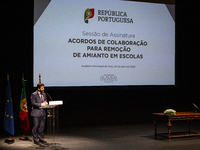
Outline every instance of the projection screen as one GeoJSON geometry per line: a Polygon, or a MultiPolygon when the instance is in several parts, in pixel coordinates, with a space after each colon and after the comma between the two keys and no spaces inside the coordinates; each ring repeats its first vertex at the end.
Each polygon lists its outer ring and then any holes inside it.
{"type": "Polygon", "coordinates": [[[33,83],[34,87],[37,86],[39,73],[41,75],[42,81],[46,87],[90,86],[116,86],[131,85],[135,86],[142,85],[175,85],[175,5],[169,4],[132,1],[114,0],[44,0],[43,2],[35,0],[34,9],[34,42],[33,83]]]}

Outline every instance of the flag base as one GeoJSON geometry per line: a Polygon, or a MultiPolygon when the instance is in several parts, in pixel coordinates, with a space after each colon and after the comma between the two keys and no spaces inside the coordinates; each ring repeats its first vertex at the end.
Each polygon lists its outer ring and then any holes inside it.
{"type": "Polygon", "coordinates": [[[29,140],[29,138],[23,135],[23,137],[19,137],[19,140],[29,140]]]}
{"type": "Polygon", "coordinates": [[[6,138],[5,141],[5,143],[11,144],[14,143],[15,140],[12,138],[6,138]]]}

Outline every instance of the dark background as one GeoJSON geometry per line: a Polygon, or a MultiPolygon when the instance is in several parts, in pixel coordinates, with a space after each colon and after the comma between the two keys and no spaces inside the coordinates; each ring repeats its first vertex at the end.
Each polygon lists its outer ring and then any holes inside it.
{"type": "MultiPolygon", "coordinates": [[[[193,103],[200,107],[200,88],[199,84],[200,72],[199,59],[200,55],[199,48],[200,35],[199,28],[200,15],[199,10],[199,0],[194,0],[190,1],[186,0],[177,0],[176,3],[176,86],[135,86],[101,87],[78,87],[56,88],[46,88],[46,92],[48,92],[54,100],[63,100],[64,105],[60,107],[60,126],[79,126],[94,125],[117,124],[129,124],[141,122],[153,122],[153,117],[152,113],[157,112],[162,112],[166,109],[171,108],[177,111],[194,111],[193,103]]],[[[30,98],[30,94],[36,90],[33,86],[33,4],[33,0],[22,1],[5,1],[1,6],[1,52],[1,78],[0,118],[1,120],[0,131],[2,134],[6,134],[3,128],[6,97],[7,77],[6,78],[8,72],[10,75],[11,91],[12,94],[15,128],[16,133],[20,131],[19,106],[22,87],[21,81],[22,79],[22,71],[25,75],[26,83],[26,89],[28,105],[30,114],[31,109],[30,98]]],[[[29,114],[30,127],[33,125],[29,114]]]]}

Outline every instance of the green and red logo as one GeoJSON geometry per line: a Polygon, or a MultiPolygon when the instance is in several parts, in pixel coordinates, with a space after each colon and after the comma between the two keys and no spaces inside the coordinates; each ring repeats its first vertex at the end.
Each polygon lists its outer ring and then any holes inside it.
{"type": "Polygon", "coordinates": [[[85,11],[84,15],[84,19],[85,23],[88,23],[88,19],[90,19],[94,17],[94,8],[90,9],[88,7],[85,11]]]}

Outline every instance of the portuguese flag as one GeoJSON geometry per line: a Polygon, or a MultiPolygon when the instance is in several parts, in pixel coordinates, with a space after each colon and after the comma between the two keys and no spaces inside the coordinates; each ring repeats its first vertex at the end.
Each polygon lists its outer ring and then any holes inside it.
{"type": "Polygon", "coordinates": [[[27,132],[28,132],[30,131],[29,126],[28,111],[27,102],[26,95],[25,84],[25,80],[23,80],[22,83],[23,87],[22,90],[20,103],[19,116],[21,120],[21,129],[22,129],[27,132]]]}
{"type": "Polygon", "coordinates": [[[84,19],[85,23],[88,23],[88,19],[90,19],[94,17],[94,8],[90,9],[88,7],[85,11],[84,15],[84,19]]]}

